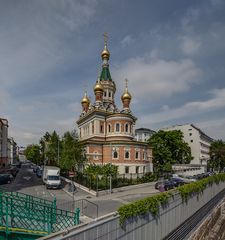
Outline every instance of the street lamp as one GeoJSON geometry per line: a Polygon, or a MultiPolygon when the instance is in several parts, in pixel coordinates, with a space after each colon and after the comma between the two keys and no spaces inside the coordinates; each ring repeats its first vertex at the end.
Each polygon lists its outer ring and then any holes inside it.
{"type": "Polygon", "coordinates": [[[112,164],[113,152],[115,151],[115,147],[112,147],[111,143],[110,142],[110,146],[111,150],[110,148],[111,152],[110,165],[110,195],[112,192],[112,164]]]}
{"type": "Polygon", "coordinates": [[[112,192],[112,178],[111,171],[112,159],[113,155],[112,146],[110,142],[111,157],[110,158],[110,195],[112,192]]]}

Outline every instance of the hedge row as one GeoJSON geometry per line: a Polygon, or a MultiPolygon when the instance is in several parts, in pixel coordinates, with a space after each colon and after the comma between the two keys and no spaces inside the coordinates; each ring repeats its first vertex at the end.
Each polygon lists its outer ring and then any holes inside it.
{"type": "MultiPolygon", "coordinates": [[[[173,189],[172,191],[160,193],[156,195],[139,200],[136,201],[132,203],[121,206],[118,210],[118,211],[120,218],[120,224],[123,225],[127,219],[138,216],[143,215],[150,212],[153,216],[157,216],[159,212],[159,207],[164,205],[168,202],[170,197],[174,191],[173,189]]],[[[190,197],[194,194],[198,194],[202,193],[207,186],[210,186],[215,183],[217,184],[222,181],[223,183],[225,180],[225,173],[221,173],[216,175],[191,183],[178,187],[177,189],[182,198],[183,201],[187,201],[189,197],[190,197]]]]}

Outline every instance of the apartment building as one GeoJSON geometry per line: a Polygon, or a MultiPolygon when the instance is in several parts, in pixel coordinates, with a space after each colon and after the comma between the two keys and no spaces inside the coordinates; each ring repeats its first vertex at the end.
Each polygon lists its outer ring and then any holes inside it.
{"type": "Polygon", "coordinates": [[[8,120],[3,118],[0,118],[0,167],[4,167],[4,166],[8,165],[8,120]]]}
{"type": "Polygon", "coordinates": [[[11,137],[9,138],[8,139],[8,163],[11,164],[16,163],[17,161],[17,145],[13,138],[11,137]]]}
{"type": "Polygon", "coordinates": [[[156,133],[156,132],[150,129],[146,128],[137,128],[139,129],[135,129],[135,137],[136,141],[147,142],[151,136],[155,133],[156,133]]]}
{"type": "Polygon", "coordinates": [[[185,124],[183,125],[176,125],[169,127],[161,129],[162,130],[166,131],[175,130],[181,130],[183,134],[183,138],[185,142],[189,145],[191,149],[191,153],[193,157],[193,159],[190,164],[201,165],[207,165],[207,161],[209,160],[210,156],[209,154],[210,150],[210,146],[213,141],[214,140],[203,132],[203,131],[192,124],[185,124]]]}

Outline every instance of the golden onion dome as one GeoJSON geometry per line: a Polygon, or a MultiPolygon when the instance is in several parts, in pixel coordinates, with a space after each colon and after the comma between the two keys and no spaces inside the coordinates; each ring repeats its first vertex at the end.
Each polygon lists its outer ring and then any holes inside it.
{"type": "Polygon", "coordinates": [[[103,92],[104,90],[103,86],[102,85],[99,80],[98,80],[94,88],[94,92],[99,91],[103,92]]]}
{"type": "Polygon", "coordinates": [[[101,54],[102,59],[106,59],[105,58],[109,59],[110,55],[110,52],[108,50],[106,45],[105,45],[103,50],[101,54]]]}
{"type": "Polygon", "coordinates": [[[89,98],[87,97],[87,93],[85,91],[85,94],[82,100],[81,101],[82,104],[87,103],[89,104],[90,102],[89,98]]]}
{"type": "Polygon", "coordinates": [[[126,99],[131,100],[132,98],[131,94],[129,93],[127,88],[126,87],[125,91],[121,97],[121,99],[122,101],[126,99]]]}

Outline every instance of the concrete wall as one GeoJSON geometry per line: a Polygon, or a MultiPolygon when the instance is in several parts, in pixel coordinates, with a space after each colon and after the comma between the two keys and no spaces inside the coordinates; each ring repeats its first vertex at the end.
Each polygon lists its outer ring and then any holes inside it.
{"type": "Polygon", "coordinates": [[[125,240],[134,240],[138,239],[145,240],[151,239],[152,240],[158,240],[163,238],[176,228],[183,222],[192,215],[203,206],[210,200],[225,188],[225,183],[221,183],[218,185],[214,184],[213,186],[207,188],[201,195],[197,196],[193,196],[187,203],[183,202],[179,194],[175,194],[170,200],[169,205],[165,208],[161,208],[160,213],[158,218],[153,218],[150,213],[143,216],[128,220],[123,228],[119,225],[119,217],[116,212],[111,215],[104,218],[100,218],[93,222],[88,224],[82,224],[58,233],[53,234],[41,239],[67,239],[71,240],[75,239],[84,240],[91,240],[95,239],[102,240],[108,239],[112,240],[116,239],[125,240]]]}

